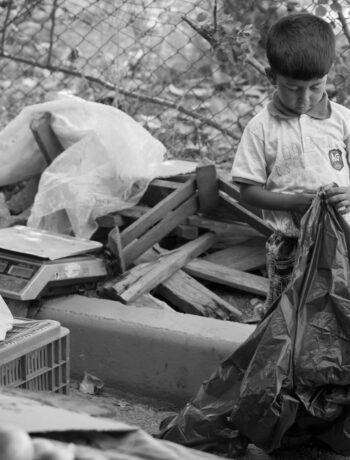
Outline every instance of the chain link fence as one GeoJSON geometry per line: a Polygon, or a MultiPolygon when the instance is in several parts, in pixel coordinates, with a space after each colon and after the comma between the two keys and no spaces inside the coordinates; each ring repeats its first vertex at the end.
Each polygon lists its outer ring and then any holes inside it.
{"type": "Polygon", "coordinates": [[[88,100],[112,104],[129,114],[166,145],[169,158],[214,160],[219,168],[230,167],[236,147],[247,121],[265,105],[273,89],[262,74],[265,62],[264,39],[269,26],[278,18],[291,12],[305,10],[318,14],[333,24],[337,37],[337,61],[330,75],[328,89],[332,99],[350,107],[349,49],[350,33],[348,28],[350,2],[346,0],[311,0],[295,1],[273,0],[37,0],[0,0],[0,63],[0,129],[27,105],[43,102],[59,91],[65,91],[88,100]]]}

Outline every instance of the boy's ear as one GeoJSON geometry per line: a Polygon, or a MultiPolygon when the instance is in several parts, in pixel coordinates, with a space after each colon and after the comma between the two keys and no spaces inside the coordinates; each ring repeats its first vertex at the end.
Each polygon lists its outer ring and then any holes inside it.
{"type": "Polygon", "coordinates": [[[270,67],[266,67],[265,69],[265,73],[269,81],[274,85],[276,85],[276,74],[270,67]]]}

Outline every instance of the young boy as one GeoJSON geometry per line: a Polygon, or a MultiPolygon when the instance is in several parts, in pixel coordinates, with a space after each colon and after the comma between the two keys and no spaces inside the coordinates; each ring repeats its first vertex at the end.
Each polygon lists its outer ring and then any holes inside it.
{"type": "Polygon", "coordinates": [[[288,283],[292,272],[301,219],[320,187],[327,186],[326,198],[345,218],[349,220],[350,202],[350,174],[349,170],[350,138],[350,110],[329,100],[326,91],[327,75],[335,58],[335,37],[331,26],[321,18],[308,13],[295,13],[282,18],[273,25],[268,33],[266,49],[269,66],[266,70],[267,76],[276,89],[269,104],[249,122],[243,134],[233,162],[232,173],[233,180],[239,184],[242,201],[262,209],[264,220],[275,231],[267,242],[267,265],[270,287],[265,306],[269,307],[279,296],[288,283]]]}
{"type": "MultiPolygon", "coordinates": [[[[267,306],[277,299],[290,279],[300,230],[300,220],[320,188],[325,187],[328,201],[346,218],[350,209],[350,178],[348,153],[350,148],[350,110],[329,101],[325,90],[327,75],[333,63],[335,52],[335,39],[331,26],[320,18],[308,13],[299,13],[284,17],[272,26],[267,37],[268,77],[277,89],[269,105],[252,119],[245,129],[233,163],[232,174],[234,181],[239,183],[243,201],[262,209],[266,222],[274,231],[267,244],[269,276],[271,283],[267,306]]],[[[297,319],[283,317],[289,305],[286,301],[284,310],[276,308],[272,324],[267,318],[244,343],[222,362],[213,375],[203,383],[195,397],[187,404],[179,415],[163,427],[160,438],[205,450],[224,452],[226,457],[243,451],[248,442],[258,443],[259,447],[270,449],[307,439],[311,436],[323,436],[323,429],[332,433],[337,443],[343,434],[337,428],[338,395],[331,396],[335,386],[324,384],[329,392],[322,393],[322,387],[318,387],[308,395],[315,398],[316,415],[307,411],[308,398],[307,393],[308,377],[294,390],[294,361],[294,342],[287,332],[289,326],[293,336],[297,319]],[[323,401],[330,409],[322,422],[323,401]]],[[[319,330],[324,341],[320,348],[322,354],[328,343],[347,343],[347,334],[340,338],[333,335],[331,327],[319,330]]],[[[332,361],[342,362],[341,355],[347,353],[346,347],[328,361],[325,355],[325,371],[333,375],[332,361]]],[[[308,356],[308,372],[318,360],[311,350],[308,356]]],[[[349,404],[347,386],[343,383],[345,404],[349,404]]],[[[325,309],[322,320],[332,322],[325,309]]],[[[318,330],[318,319],[310,326],[318,330]]],[[[348,434],[348,424],[344,429],[348,434]]]]}

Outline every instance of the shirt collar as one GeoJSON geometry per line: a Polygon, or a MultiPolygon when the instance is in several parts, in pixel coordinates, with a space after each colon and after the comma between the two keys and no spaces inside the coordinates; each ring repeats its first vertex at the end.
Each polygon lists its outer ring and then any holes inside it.
{"type": "MultiPolygon", "coordinates": [[[[278,96],[277,91],[273,95],[272,100],[269,102],[267,107],[271,115],[281,118],[288,119],[295,118],[300,115],[296,114],[283,105],[278,96]]],[[[331,109],[330,104],[327,93],[324,93],[322,99],[318,103],[318,104],[311,109],[305,113],[310,117],[321,120],[329,118],[331,113],[331,109]]]]}

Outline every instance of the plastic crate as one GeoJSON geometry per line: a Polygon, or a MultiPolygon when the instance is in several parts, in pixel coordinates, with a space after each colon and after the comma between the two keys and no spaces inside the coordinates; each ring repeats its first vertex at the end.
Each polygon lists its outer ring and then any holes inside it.
{"type": "Polygon", "coordinates": [[[69,378],[70,374],[69,361],[69,330],[61,326],[59,322],[50,320],[33,321],[29,320],[22,320],[23,322],[15,325],[13,329],[7,333],[6,339],[0,343],[0,386],[4,386],[27,389],[33,391],[46,391],[67,394],[69,389],[69,378]]]}

